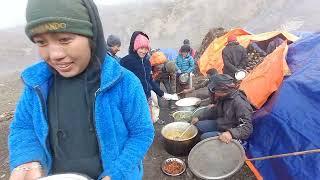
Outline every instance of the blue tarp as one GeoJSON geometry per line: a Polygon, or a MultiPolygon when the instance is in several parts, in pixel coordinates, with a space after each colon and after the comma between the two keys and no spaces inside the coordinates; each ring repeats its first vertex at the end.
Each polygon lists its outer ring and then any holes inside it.
{"type": "Polygon", "coordinates": [[[178,55],[178,51],[174,49],[170,48],[160,48],[160,51],[164,53],[167,59],[170,61],[176,60],[176,59],[178,55]]]}
{"type": "MultiPolygon", "coordinates": [[[[257,157],[315,149],[320,148],[320,34],[312,34],[290,45],[287,57],[287,61],[293,74],[284,80],[281,87],[272,97],[264,107],[254,114],[254,132],[249,140],[248,153],[249,157],[257,157]]],[[[294,156],[253,162],[265,179],[294,179],[298,180],[315,179],[320,179],[320,153],[300,156],[294,156]]]]}

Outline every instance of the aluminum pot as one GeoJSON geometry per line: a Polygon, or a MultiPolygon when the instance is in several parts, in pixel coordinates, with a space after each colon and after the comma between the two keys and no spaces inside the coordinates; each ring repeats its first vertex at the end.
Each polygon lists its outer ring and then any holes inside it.
{"type": "Polygon", "coordinates": [[[193,147],[199,140],[198,130],[196,126],[192,125],[182,138],[176,139],[190,124],[191,123],[183,122],[174,122],[168,124],[162,128],[161,133],[162,136],[164,140],[164,147],[167,152],[172,155],[177,156],[186,156],[190,151],[193,147]]]}

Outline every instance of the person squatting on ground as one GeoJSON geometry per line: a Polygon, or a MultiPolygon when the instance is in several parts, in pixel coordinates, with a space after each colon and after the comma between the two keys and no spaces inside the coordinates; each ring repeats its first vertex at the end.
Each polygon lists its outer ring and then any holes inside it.
{"type": "Polygon", "coordinates": [[[162,97],[167,100],[168,100],[172,99],[173,95],[163,92],[157,84],[153,81],[152,77],[151,64],[148,58],[147,59],[147,55],[150,50],[150,46],[149,37],[144,33],[140,31],[135,31],[132,35],[131,37],[129,49],[129,54],[121,59],[120,64],[124,67],[132,72],[139,78],[144,90],[146,98],[147,98],[149,103],[150,109],[150,111],[152,106],[151,97],[151,90],[153,90],[158,96],[162,97]]]}
{"type": "Polygon", "coordinates": [[[237,42],[236,38],[237,37],[232,35],[228,37],[228,41],[226,47],[223,49],[222,53],[223,63],[224,63],[223,72],[225,74],[227,74],[234,78],[235,78],[235,73],[241,70],[245,69],[248,62],[247,50],[237,42]]]}
{"type": "Polygon", "coordinates": [[[237,139],[244,140],[248,138],[251,134],[253,130],[252,121],[252,115],[253,111],[250,104],[247,99],[245,94],[241,91],[237,89],[232,77],[228,75],[224,74],[217,74],[212,76],[208,88],[211,94],[216,102],[215,106],[209,108],[199,116],[192,119],[192,123],[195,123],[199,130],[201,134],[201,139],[205,139],[209,137],[218,136],[221,141],[228,143],[233,139],[237,139]]]}
{"type": "Polygon", "coordinates": [[[28,0],[26,14],[27,24],[25,30],[27,35],[38,47],[38,51],[42,60],[23,71],[21,76],[24,83],[24,89],[17,105],[15,115],[10,127],[9,142],[9,154],[11,174],[10,180],[27,180],[58,173],[67,173],[71,172],[85,174],[94,179],[114,180],[127,179],[141,180],[143,173],[142,159],[151,145],[154,137],[154,131],[147,102],[139,79],[132,73],[124,68],[111,56],[107,55],[103,31],[97,8],[92,0],[28,0]]]}
{"type": "MultiPolygon", "coordinates": [[[[168,93],[172,94],[176,93],[176,73],[178,69],[174,61],[168,61],[166,57],[163,52],[159,51],[154,51],[151,56],[150,60],[152,67],[152,77],[156,84],[160,87],[161,83],[163,84],[167,92],[168,93]]],[[[169,100],[169,107],[173,107],[174,104],[172,100],[169,100]]]]}
{"type": "Polygon", "coordinates": [[[114,35],[109,35],[107,39],[107,50],[108,54],[115,58],[119,63],[120,61],[121,58],[116,55],[120,50],[121,44],[120,38],[114,35]]]}

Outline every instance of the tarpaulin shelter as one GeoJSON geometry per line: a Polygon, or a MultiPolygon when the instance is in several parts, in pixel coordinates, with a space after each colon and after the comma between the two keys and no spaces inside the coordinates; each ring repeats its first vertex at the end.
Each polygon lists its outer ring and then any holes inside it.
{"type": "Polygon", "coordinates": [[[287,42],[291,43],[297,40],[299,38],[294,35],[284,31],[276,31],[268,32],[256,35],[251,35],[248,31],[239,28],[231,30],[223,36],[214,40],[209,46],[199,60],[198,63],[200,71],[203,75],[208,69],[214,68],[218,70],[218,72],[222,73],[223,65],[222,52],[227,42],[228,37],[232,35],[237,36],[237,40],[242,46],[246,47],[252,42],[256,42],[260,46],[264,47],[265,46],[276,37],[280,37],[286,40],[284,44],[283,44],[265,58],[263,62],[256,67],[254,69],[241,83],[240,87],[247,95],[250,102],[258,109],[266,102],[268,98],[273,92],[277,90],[280,85],[282,81],[284,76],[290,73],[289,69],[286,63],[285,57],[287,53],[287,42]]]}
{"type": "MultiPolygon", "coordinates": [[[[314,149],[320,148],[320,110],[319,112],[320,103],[320,34],[313,34],[290,45],[288,50],[287,61],[292,72],[292,75],[284,80],[280,88],[264,106],[264,107],[255,113],[254,120],[254,132],[249,140],[248,153],[251,157],[256,157],[314,149]]],[[[318,179],[320,174],[320,154],[309,154],[309,155],[286,157],[260,161],[256,161],[254,165],[266,180],[284,179],[305,180],[318,179]]]]}
{"type": "Polygon", "coordinates": [[[168,60],[171,61],[176,60],[177,56],[179,55],[178,51],[172,48],[160,48],[160,51],[164,53],[168,60]]]}

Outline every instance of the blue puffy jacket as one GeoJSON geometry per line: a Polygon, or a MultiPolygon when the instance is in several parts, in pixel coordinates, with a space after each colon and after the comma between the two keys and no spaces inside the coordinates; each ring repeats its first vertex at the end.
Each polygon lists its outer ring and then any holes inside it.
{"type": "MultiPolygon", "coordinates": [[[[95,106],[95,124],[99,145],[103,167],[103,172],[99,177],[109,176],[114,180],[121,180],[126,179],[135,180],[142,179],[143,171],[142,162],[144,156],[152,143],[154,135],[154,131],[148,106],[143,90],[138,78],[132,73],[126,70],[117,63],[115,59],[107,55],[102,66],[101,81],[100,87],[96,93],[95,106]]],[[[9,142],[9,146],[10,166],[11,170],[20,165],[29,162],[36,161],[40,162],[47,174],[50,174],[52,163],[52,156],[48,140],[48,124],[46,116],[47,109],[46,104],[50,82],[52,75],[48,65],[44,62],[40,62],[26,69],[21,75],[25,85],[22,95],[17,105],[15,115],[10,127],[9,142]]]]}
{"type": "Polygon", "coordinates": [[[189,55],[185,58],[183,58],[181,54],[177,57],[176,62],[176,64],[179,69],[180,69],[181,73],[189,73],[193,72],[195,64],[194,66],[194,59],[189,55]]]}

